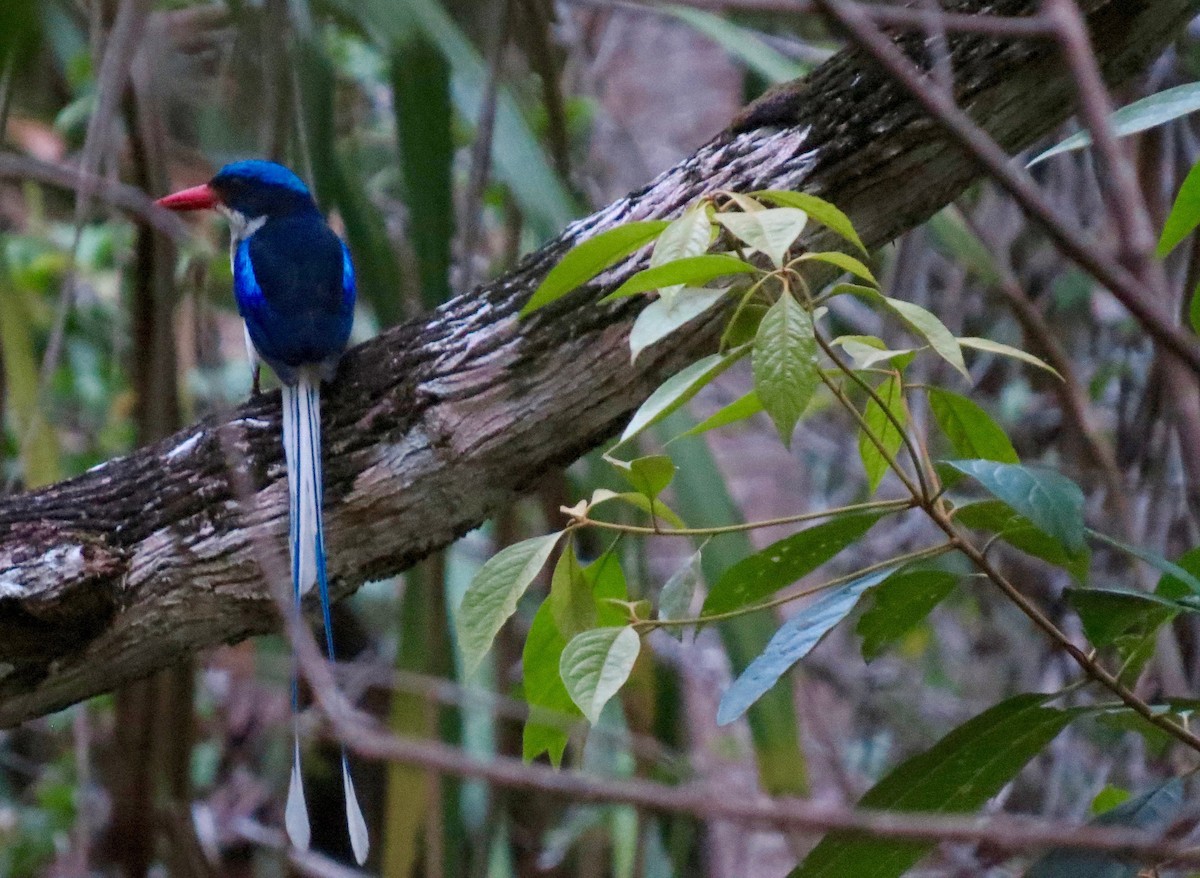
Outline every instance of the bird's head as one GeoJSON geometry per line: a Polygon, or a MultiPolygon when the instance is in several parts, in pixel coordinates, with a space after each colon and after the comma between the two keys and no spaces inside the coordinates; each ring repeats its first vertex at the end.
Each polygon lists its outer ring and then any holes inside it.
{"type": "Polygon", "coordinates": [[[298,176],[283,165],[262,160],[248,160],[226,165],[207,183],[174,193],[158,200],[156,204],[169,209],[183,211],[206,209],[217,209],[229,218],[236,240],[249,235],[268,219],[316,209],[312,195],[298,176]]]}

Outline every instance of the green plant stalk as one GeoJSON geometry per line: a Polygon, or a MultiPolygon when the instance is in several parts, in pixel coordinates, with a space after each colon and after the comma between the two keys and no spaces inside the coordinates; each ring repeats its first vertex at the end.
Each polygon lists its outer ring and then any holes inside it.
{"type": "Polygon", "coordinates": [[[1087,675],[1110,691],[1142,718],[1196,751],[1200,753],[1200,737],[1164,715],[1157,714],[1152,707],[1126,686],[1091,655],[1077,646],[1027,597],[999,572],[976,546],[959,532],[945,511],[931,505],[924,507],[932,521],[947,534],[951,542],[1037,626],[1070,655],[1087,675]]]}
{"type": "Polygon", "coordinates": [[[765,274],[757,280],[742,294],[736,307],[726,324],[726,328],[722,335],[719,345],[719,350],[725,350],[729,339],[729,335],[742,312],[754,296],[758,293],[770,274],[765,274]]]}
{"type": "Polygon", "coordinates": [[[914,483],[901,467],[893,454],[883,445],[882,441],[868,425],[863,415],[848,397],[843,389],[822,371],[820,375],[824,384],[852,416],[869,439],[918,504],[923,503],[924,492],[921,487],[914,483]]]}
{"type": "Polygon", "coordinates": [[[633,625],[640,630],[707,624],[750,614],[773,608],[847,583],[894,565],[902,565],[916,561],[940,556],[957,549],[952,542],[917,550],[884,560],[812,587],[758,604],[707,616],[674,620],[640,620],[633,625]]]}
{"type": "Polygon", "coordinates": [[[843,372],[867,391],[900,431],[909,452],[913,457],[922,488],[917,488],[882,446],[882,442],[866,424],[865,419],[840,387],[822,373],[822,379],[846,409],[851,413],[911,494],[914,501],[947,536],[951,546],[963,552],[976,568],[990,580],[1039,628],[1071,656],[1087,675],[1113,693],[1141,717],[1200,753],[1200,737],[1165,716],[1156,714],[1151,706],[1139,697],[1093,657],[1078,647],[1028,598],[1001,574],[975,545],[958,531],[942,500],[941,492],[930,494],[922,475],[927,465],[932,471],[932,464],[924,450],[919,454],[907,435],[870,387],[835,357],[826,342],[817,334],[817,342],[843,372]]]}
{"type": "MultiPolygon", "coordinates": [[[[748,715],[762,789],[773,795],[805,795],[808,789],[805,753],[801,745],[800,722],[791,685],[783,684],[767,694],[749,709],[748,715]]],[[[676,444],[673,455],[681,467],[674,486],[680,512],[687,518],[703,525],[737,520],[740,515],[727,490],[706,443],[699,437],[676,444]]],[[[749,665],[765,648],[775,631],[774,623],[766,614],[732,620],[717,629],[733,667],[739,672],[749,665]]],[[[714,583],[724,569],[754,551],[746,533],[734,532],[712,542],[701,560],[706,581],[714,583]]],[[[657,428],[660,439],[666,439],[685,428],[682,414],[677,412],[663,421],[657,428]]]]}
{"type": "Polygon", "coordinates": [[[883,509],[901,510],[913,508],[918,505],[916,500],[880,500],[752,522],[705,528],[675,528],[667,529],[623,524],[592,519],[585,513],[581,515],[573,513],[568,506],[559,510],[573,519],[568,528],[589,526],[634,535],[657,536],[711,536],[803,522],[853,513],[883,509]]]}
{"type": "MultiPolygon", "coordinates": [[[[919,500],[930,497],[931,493],[927,483],[921,458],[905,426],[901,424],[874,388],[852,369],[843,363],[820,333],[815,330],[814,337],[818,345],[840,371],[867,393],[897,430],[913,464],[920,487],[920,495],[913,495],[919,500]]],[[[860,422],[897,475],[903,477],[897,463],[886,454],[879,439],[865,425],[865,419],[859,418],[860,422]]],[[[903,378],[901,374],[901,395],[903,399],[903,378]]],[[[857,416],[857,407],[851,406],[857,416]]]]}

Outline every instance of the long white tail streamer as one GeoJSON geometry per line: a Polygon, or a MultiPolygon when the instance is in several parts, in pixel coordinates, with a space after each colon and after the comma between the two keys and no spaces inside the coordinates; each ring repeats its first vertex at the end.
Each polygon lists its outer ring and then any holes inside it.
{"type": "MultiPolygon", "coordinates": [[[[296,385],[283,387],[283,419],[285,456],[289,481],[291,553],[294,596],[298,613],[302,595],[318,583],[329,661],[335,661],[322,522],[323,487],[321,469],[320,376],[316,369],[302,369],[296,385]]],[[[310,831],[299,766],[298,729],[293,769],[285,812],[285,823],[289,837],[296,848],[306,849],[310,839],[310,831]]],[[[369,851],[369,837],[350,773],[347,755],[343,744],[341,756],[347,827],[354,856],[360,866],[365,862],[369,851]]],[[[293,710],[298,712],[298,687],[293,679],[293,710]]]]}

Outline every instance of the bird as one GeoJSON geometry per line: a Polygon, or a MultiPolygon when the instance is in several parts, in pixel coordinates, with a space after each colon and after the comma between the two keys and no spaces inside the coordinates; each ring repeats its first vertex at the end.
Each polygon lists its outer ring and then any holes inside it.
{"type": "MultiPolygon", "coordinates": [[[[283,442],[289,491],[290,553],[293,594],[297,615],[303,595],[317,585],[329,659],[334,660],[323,525],[320,402],[321,382],[332,378],[350,337],[356,293],[354,268],[349,249],[324,219],[310,190],[294,172],[279,163],[247,159],[223,166],[209,182],[159,198],[155,204],[174,211],[218,210],[230,223],[230,255],[236,304],[244,323],[247,348],[254,374],[255,392],[260,361],[270,366],[282,384],[283,442]]],[[[307,850],[312,836],[300,766],[298,673],[293,662],[291,689],[293,721],[293,761],[285,810],[285,828],[294,847],[307,850]]],[[[347,827],[354,856],[362,866],[369,850],[368,836],[343,745],[341,756],[347,827]]]]}

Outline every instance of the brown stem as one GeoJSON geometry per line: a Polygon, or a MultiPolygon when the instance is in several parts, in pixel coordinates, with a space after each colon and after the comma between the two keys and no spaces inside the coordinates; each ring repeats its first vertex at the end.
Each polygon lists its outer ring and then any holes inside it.
{"type": "Polygon", "coordinates": [[[1109,690],[1131,709],[1148,722],[1200,753],[1200,737],[1152,708],[1091,656],[1080,648],[1060,629],[1027,597],[1010,582],[973,543],[959,532],[950,517],[942,510],[930,505],[927,510],[931,519],[989,580],[996,584],[1010,601],[1074,660],[1089,677],[1109,690]]]}
{"type": "Polygon", "coordinates": [[[1139,277],[1095,248],[1083,233],[1058,213],[1037,187],[1028,173],[1013,163],[1001,147],[942,91],[930,86],[926,79],[891,41],[886,38],[860,9],[838,0],[813,0],[817,5],[847,30],[855,42],[867,52],[926,109],[929,114],[962,146],[983,171],[1008,192],[1024,210],[1047,234],[1060,250],[1108,288],[1154,339],[1186,362],[1191,369],[1200,375],[1200,348],[1192,337],[1179,328],[1155,301],[1146,297],[1139,277]]]}

